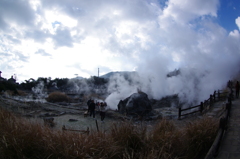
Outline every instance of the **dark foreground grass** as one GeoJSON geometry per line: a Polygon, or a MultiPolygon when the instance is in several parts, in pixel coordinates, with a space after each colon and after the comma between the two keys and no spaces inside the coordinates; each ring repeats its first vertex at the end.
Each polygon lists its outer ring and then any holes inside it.
{"type": "Polygon", "coordinates": [[[203,158],[206,154],[215,138],[217,130],[217,124],[216,120],[208,118],[203,119],[190,123],[185,127],[180,129],[176,127],[172,121],[163,120],[154,126],[152,130],[147,131],[146,127],[133,125],[132,123],[116,123],[111,126],[109,133],[97,132],[92,132],[88,135],[84,134],[70,132],[53,130],[38,123],[30,121],[20,117],[17,117],[13,114],[0,108],[0,158],[3,159],[55,159],[90,158],[131,159],[159,159],[178,159],[176,158],[192,159],[203,158]]]}

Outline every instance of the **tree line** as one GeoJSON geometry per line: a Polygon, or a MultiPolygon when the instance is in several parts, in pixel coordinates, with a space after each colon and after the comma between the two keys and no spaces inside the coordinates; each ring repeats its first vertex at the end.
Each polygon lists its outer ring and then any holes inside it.
{"type": "Polygon", "coordinates": [[[2,92],[7,90],[11,90],[17,93],[16,89],[27,90],[32,90],[32,88],[37,86],[38,84],[43,83],[45,88],[47,89],[56,88],[60,90],[64,90],[71,89],[71,87],[81,86],[85,85],[92,86],[101,86],[106,84],[107,82],[108,84],[108,79],[103,78],[95,76],[91,76],[90,78],[80,78],[82,79],[75,78],[71,79],[65,78],[58,78],[52,79],[51,77],[45,78],[47,77],[40,77],[36,79],[31,78],[20,83],[21,84],[11,82],[7,80],[0,81],[0,91],[2,92]]]}

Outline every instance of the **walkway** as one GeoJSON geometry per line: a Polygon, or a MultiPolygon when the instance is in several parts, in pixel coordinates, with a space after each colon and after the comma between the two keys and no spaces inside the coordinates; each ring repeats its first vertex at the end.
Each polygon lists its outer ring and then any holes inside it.
{"type": "Polygon", "coordinates": [[[220,159],[239,159],[240,157],[240,99],[235,99],[232,103],[232,107],[230,113],[230,118],[228,122],[228,126],[223,138],[222,142],[220,147],[218,156],[215,158],[220,159]]]}

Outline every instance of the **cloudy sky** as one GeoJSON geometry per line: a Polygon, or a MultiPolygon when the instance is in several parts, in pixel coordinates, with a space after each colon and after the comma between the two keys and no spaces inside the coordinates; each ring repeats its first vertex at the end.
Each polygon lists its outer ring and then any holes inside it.
{"type": "MultiPolygon", "coordinates": [[[[9,78],[15,74],[19,82],[32,78],[37,79],[38,77],[67,78],[72,78],[76,76],[88,77],[96,75],[99,67],[101,75],[113,71],[137,71],[148,76],[152,76],[158,74],[164,74],[177,68],[189,68],[197,71],[203,76],[206,72],[210,73],[214,72],[218,75],[224,74],[229,78],[239,70],[240,56],[240,1],[236,0],[0,0],[0,71],[2,71],[2,77],[9,78]]],[[[155,78],[161,80],[161,76],[155,78]]]]}

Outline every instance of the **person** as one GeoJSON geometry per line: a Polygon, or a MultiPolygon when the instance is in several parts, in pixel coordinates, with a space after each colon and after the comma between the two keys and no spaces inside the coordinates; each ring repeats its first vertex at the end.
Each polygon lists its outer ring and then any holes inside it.
{"type": "Polygon", "coordinates": [[[107,106],[105,102],[103,103],[102,101],[100,104],[100,111],[101,121],[104,122],[106,110],[106,106],[107,106]]]}
{"type": "Polygon", "coordinates": [[[238,80],[235,87],[236,91],[236,98],[239,98],[239,82],[238,80]]]}
{"type": "Polygon", "coordinates": [[[100,106],[100,102],[97,102],[96,104],[96,108],[97,112],[99,112],[100,106]]]}
{"type": "Polygon", "coordinates": [[[91,102],[89,106],[90,116],[90,118],[92,114],[94,119],[95,119],[95,110],[96,104],[95,106],[94,100],[91,100],[91,102]]]}
{"type": "Polygon", "coordinates": [[[90,98],[87,102],[88,110],[88,114],[90,112],[89,108],[91,101],[91,100],[90,98]]]}
{"type": "Polygon", "coordinates": [[[232,86],[233,84],[231,80],[229,80],[227,86],[228,84],[228,88],[232,89],[232,86]]]}

